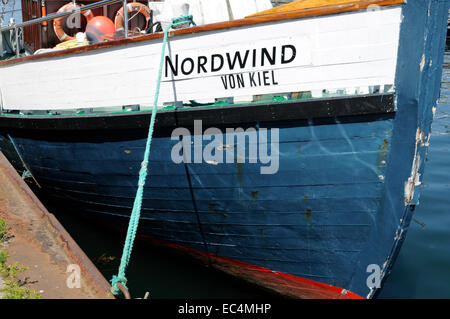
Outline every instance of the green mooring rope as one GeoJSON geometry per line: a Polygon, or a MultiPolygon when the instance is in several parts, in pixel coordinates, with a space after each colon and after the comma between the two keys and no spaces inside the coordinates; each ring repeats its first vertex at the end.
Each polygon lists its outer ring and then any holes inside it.
{"type": "Polygon", "coordinates": [[[165,29],[161,58],[156,89],[150,124],[144,157],[139,174],[138,187],[129,223],[126,239],[124,245],[122,257],[117,277],[114,275],[111,281],[112,285],[111,292],[115,295],[119,294],[120,291],[116,284],[120,283],[127,289],[126,285],[127,281],[125,274],[130,258],[139,221],[145,183],[148,172],[147,168],[149,160],[150,151],[156,115],[157,113],[157,106],[161,81],[165,52],[169,30],[174,27],[188,23],[195,26],[192,15],[188,15],[178,18],[172,19],[172,23],[165,29]]]}

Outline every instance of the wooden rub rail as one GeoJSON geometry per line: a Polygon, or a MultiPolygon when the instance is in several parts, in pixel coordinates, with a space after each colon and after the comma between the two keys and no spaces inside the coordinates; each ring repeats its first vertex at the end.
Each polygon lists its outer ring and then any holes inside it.
{"type": "Polygon", "coordinates": [[[404,0],[394,1],[390,1],[393,3],[384,4],[385,1],[381,4],[374,3],[377,1],[370,1],[340,0],[305,0],[301,1],[296,1],[277,7],[254,14],[247,17],[247,18],[252,17],[262,16],[282,13],[289,12],[295,12],[300,10],[315,9],[326,9],[323,7],[327,7],[330,13],[334,13],[333,11],[339,6],[345,5],[360,6],[361,8],[365,8],[369,6],[383,6],[393,4],[400,4],[404,3],[404,0]]]}
{"type": "MultiPolygon", "coordinates": [[[[405,0],[368,0],[364,1],[346,0],[313,0],[311,1],[298,1],[266,11],[257,14],[243,19],[222,22],[174,30],[169,33],[169,37],[226,29],[276,21],[304,18],[365,10],[371,7],[381,7],[399,5],[403,4],[405,0]]],[[[12,64],[20,62],[54,57],[88,51],[102,48],[106,48],[136,42],[148,41],[163,38],[163,32],[131,38],[121,39],[85,46],[51,52],[8,60],[0,61],[0,66],[12,64]]],[[[102,0],[105,1],[115,1],[113,0],[102,0]]],[[[85,6],[83,9],[89,7],[85,6]]]]}
{"type": "Polygon", "coordinates": [[[108,299],[113,298],[110,292],[110,285],[55,217],[54,215],[49,213],[14,169],[4,155],[0,151],[0,217],[6,220],[11,227],[14,236],[11,244],[7,243],[7,250],[13,259],[26,260],[32,271],[37,271],[33,268],[40,264],[38,273],[29,277],[32,281],[36,278],[38,288],[46,287],[43,298],[81,298],[108,299]],[[66,271],[75,265],[80,269],[80,287],[71,287],[67,284],[70,273],[66,271]],[[9,247],[13,250],[10,254],[9,247]]]}

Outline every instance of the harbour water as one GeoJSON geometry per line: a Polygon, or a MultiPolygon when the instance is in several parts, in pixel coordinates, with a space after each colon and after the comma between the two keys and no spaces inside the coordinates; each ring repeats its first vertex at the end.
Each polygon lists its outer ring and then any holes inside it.
{"type": "Polygon", "coordinates": [[[415,211],[414,220],[411,224],[405,241],[394,268],[381,293],[379,298],[450,298],[450,150],[450,51],[447,49],[445,56],[440,98],[432,128],[432,134],[423,181],[424,187],[419,204],[415,211]]]}
{"type": "MultiPolygon", "coordinates": [[[[441,95],[432,129],[432,134],[423,184],[424,188],[407,236],[392,272],[378,298],[450,298],[450,159],[450,51],[446,51],[441,95]]],[[[148,290],[151,298],[157,299],[176,298],[274,298],[278,297],[251,285],[247,284],[213,269],[207,268],[193,261],[161,248],[157,248],[138,241],[134,248],[127,274],[130,290],[134,297],[143,297],[148,290]]],[[[49,206],[49,210],[54,213],[90,258],[96,260],[100,270],[108,280],[117,272],[125,236],[103,228],[80,216],[66,213],[60,208],[49,206]]]]}

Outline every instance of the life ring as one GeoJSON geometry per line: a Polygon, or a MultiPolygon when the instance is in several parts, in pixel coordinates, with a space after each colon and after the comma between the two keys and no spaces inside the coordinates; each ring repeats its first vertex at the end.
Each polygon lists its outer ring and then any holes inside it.
{"type": "MultiPolygon", "coordinates": [[[[60,18],[58,18],[53,21],[53,28],[56,35],[61,42],[77,39],[73,36],[71,36],[67,35],[63,29],[63,24],[65,16],[60,18]]],[[[71,2],[64,5],[58,9],[57,13],[61,13],[65,11],[68,11],[79,8],[81,7],[77,5],[72,2],[71,2]]],[[[87,10],[80,13],[85,16],[87,22],[89,22],[94,16],[94,15],[91,10],[87,10]]]]}
{"type": "MultiPolygon", "coordinates": [[[[149,7],[141,3],[137,2],[127,3],[127,10],[128,14],[130,14],[134,12],[143,14],[146,19],[146,24],[145,29],[147,29],[149,23],[151,18],[151,11],[149,7]]],[[[114,22],[116,31],[120,31],[124,29],[123,7],[117,11],[114,22]]]]}

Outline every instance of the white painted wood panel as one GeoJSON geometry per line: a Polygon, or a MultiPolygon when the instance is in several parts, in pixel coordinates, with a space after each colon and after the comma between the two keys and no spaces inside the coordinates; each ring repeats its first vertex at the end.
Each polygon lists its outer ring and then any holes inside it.
{"type": "MultiPolygon", "coordinates": [[[[168,72],[168,77],[163,76],[159,104],[175,101],[204,100],[226,97],[354,87],[377,85],[393,85],[395,76],[401,11],[400,6],[373,12],[359,12],[312,18],[275,22],[176,37],[170,39],[166,53],[174,64],[178,54],[178,74],[174,75],[168,72]],[[232,61],[237,51],[244,58],[248,50],[247,63],[231,70],[227,62],[227,52],[232,61]],[[283,46],[295,46],[296,56],[288,63],[283,63],[282,52],[283,46]],[[218,71],[212,72],[211,60],[213,55],[223,56],[225,65],[218,71]],[[186,59],[193,59],[195,66],[193,72],[181,73],[181,63],[186,59]],[[229,81],[233,79],[237,83],[238,78],[244,80],[244,86],[231,89],[229,81]],[[271,65],[262,50],[266,49],[271,59],[275,48],[275,64],[271,65]],[[258,74],[267,78],[266,85],[259,85],[258,74]],[[207,62],[199,69],[198,62],[204,62],[206,56],[207,62]],[[253,66],[253,51],[257,58],[253,66]],[[263,54],[265,58],[263,66],[260,59],[263,54]],[[228,90],[223,86],[228,82],[228,90]]],[[[121,106],[131,104],[152,105],[160,59],[162,40],[129,44],[119,47],[85,52],[74,55],[26,62],[14,65],[0,67],[0,87],[4,109],[39,110],[121,106]]],[[[284,62],[290,60],[292,50],[285,48],[284,62]]],[[[184,64],[184,71],[190,71],[190,60],[184,64]]]]}

